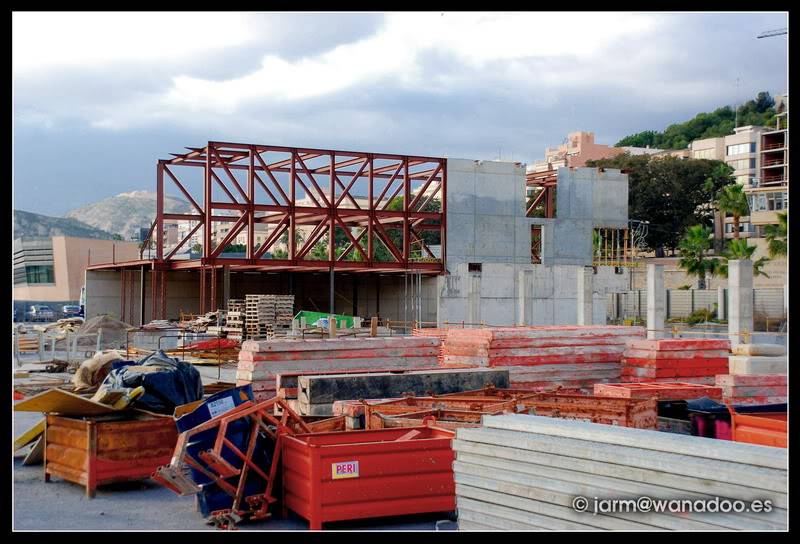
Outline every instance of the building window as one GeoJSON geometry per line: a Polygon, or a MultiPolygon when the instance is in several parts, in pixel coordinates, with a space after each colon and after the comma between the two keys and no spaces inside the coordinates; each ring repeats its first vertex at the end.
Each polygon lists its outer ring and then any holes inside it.
{"type": "Polygon", "coordinates": [[[749,153],[755,153],[756,149],[756,142],[751,142],[749,143],[744,143],[740,144],[730,145],[726,147],[726,155],[729,156],[742,154],[749,153]]]}
{"type": "MultiPolygon", "coordinates": [[[[749,233],[754,232],[754,227],[748,222],[740,222],[739,227],[739,233],[749,233]]],[[[727,234],[731,234],[734,232],[733,227],[733,223],[725,223],[725,231],[727,234]]]]}
{"type": "Polygon", "coordinates": [[[746,187],[753,187],[757,185],[757,181],[755,177],[747,175],[740,175],[735,177],[737,183],[742,185],[746,187]]]}
{"type": "Polygon", "coordinates": [[[531,264],[541,264],[542,234],[542,225],[531,225],[531,264]]]}
{"type": "Polygon", "coordinates": [[[482,271],[482,263],[468,263],[468,271],[470,272],[477,273],[481,273],[482,271]]]}
{"type": "Polygon", "coordinates": [[[716,148],[707,148],[709,149],[704,149],[692,151],[693,158],[700,159],[716,159],[716,148]]]}
{"type": "Polygon", "coordinates": [[[51,265],[34,265],[25,267],[25,283],[30,284],[50,284],[55,283],[54,276],[54,267],[51,265]]]}
{"type": "Polygon", "coordinates": [[[749,200],[750,208],[752,212],[772,211],[782,211],[788,208],[788,192],[770,192],[768,193],[760,193],[749,196],[749,200]]]}
{"type": "Polygon", "coordinates": [[[744,159],[730,160],[726,163],[731,166],[734,170],[738,170],[755,169],[756,165],[756,161],[755,157],[750,159],[744,159]]]}

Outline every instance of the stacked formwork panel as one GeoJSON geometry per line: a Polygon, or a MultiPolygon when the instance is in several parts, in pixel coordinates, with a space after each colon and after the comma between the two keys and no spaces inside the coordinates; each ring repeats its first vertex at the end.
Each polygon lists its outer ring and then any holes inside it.
{"type": "Polygon", "coordinates": [[[751,405],[782,404],[787,402],[788,394],[787,358],[785,346],[778,345],[740,344],[732,347],[733,354],[729,357],[728,372],[716,376],[716,385],[722,388],[724,399],[731,404],[747,404],[751,405]]]}
{"type": "Polygon", "coordinates": [[[640,340],[630,342],[622,356],[622,382],[679,382],[714,385],[716,375],[727,373],[730,344],[729,340],[701,339],[663,339],[659,340],[640,340]]]}
{"type": "Polygon", "coordinates": [[[627,341],[644,338],[645,330],[641,327],[603,326],[544,326],[470,329],[449,329],[444,344],[443,367],[471,366],[509,369],[512,387],[547,390],[557,387],[572,388],[590,388],[597,382],[618,381],[620,376],[620,361],[627,341]]]}
{"type": "Polygon", "coordinates": [[[424,369],[436,367],[440,341],[435,338],[401,337],[386,337],[382,338],[352,338],[300,340],[247,341],[242,344],[237,371],[237,385],[251,384],[256,400],[268,398],[276,394],[276,375],[289,372],[320,371],[324,372],[346,370],[369,370],[374,369],[395,370],[424,369]]]}

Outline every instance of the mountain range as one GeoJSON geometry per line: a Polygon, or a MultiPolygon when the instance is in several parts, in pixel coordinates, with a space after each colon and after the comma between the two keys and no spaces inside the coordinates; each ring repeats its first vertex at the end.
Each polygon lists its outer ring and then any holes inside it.
{"type": "MultiPolygon", "coordinates": [[[[125,240],[130,240],[138,233],[140,228],[149,228],[155,218],[156,210],[156,193],[147,191],[134,191],[121,194],[68,211],[64,217],[54,217],[21,210],[14,210],[14,237],[27,236],[54,236],[61,235],[90,238],[111,239],[117,235],[125,240]]],[[[188,213],[191,208],[188,202],[177,198],[164,195],[164,211],[170,213],[188,213]]]]}
{"type": "MultiPolygon", "coordinates": [[[[147,191],[135,191],[121,194],[68,211],[64,216],[76,219],[93,227],[120,235],[126,240],[137,234],[140,228],[149,228],[155,218],[156,212],[156,193],[147,191]]],[[[164,195],[164,211],[168,213],[186,213],[190,211],[190,204],[184,200],[164,195]]]]}
{"type": "Polygon", "coordinates": [[[14,210],[13,237],[49,237],[62,235],[76,237],[102,239],[113,239],[115,235],[72,218],[53,217],[20,210],[14,210]]]}

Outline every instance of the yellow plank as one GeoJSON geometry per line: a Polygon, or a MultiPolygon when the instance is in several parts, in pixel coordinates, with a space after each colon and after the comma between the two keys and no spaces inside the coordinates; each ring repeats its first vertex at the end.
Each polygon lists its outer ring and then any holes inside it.
{"type": "Polygon", "coordinates": [[[40,420],[29,429],[20,435],[14,442],[14,452],[22,448],[32,442],[44,432],[45,424],[45,420],[44,418],[40,420]]]}
{"type": "Polygon", "coordinates": [[[51,389],[19,402],[13,406],[15,411],[23,411],[47,413],[58,413],[64,415],[85,416],[109,414],[117,411],[113,407],[89,400],[81,396],[58,389],[51,389]]]}

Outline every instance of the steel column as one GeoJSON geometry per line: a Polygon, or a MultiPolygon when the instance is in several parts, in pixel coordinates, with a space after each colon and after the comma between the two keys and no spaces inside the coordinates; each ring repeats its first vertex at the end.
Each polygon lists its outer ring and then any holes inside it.
{"type": "Polygon", "coordinates": [[[154,265],[151,269],[150,275],[151,281],[151,302],[152,306],[151,311],[151,320],[157,320],[157,310],[159,306],[157,302],[157,277],[158,271],[156,270],[154,265]]]}
{"type": "Polygon", "coordinates": [[[126,306],[126,271],[123,267],[120,272],[120,288],[121,292],[120,311],[120,318],[123,322],[125,320],[126,306]]]}
{"type": "Polygon", "coordinates": [[[217,308],[216,297],[216,266],[211,266],[210,277],[210,298],[211,296],[209,312],[210,311],[214,312],[217,308]]]}
{"type": "Polygon", "coordinates": [[[335,294],[334,289],[334,269],[331,265],[329,274],[330,276],[329,307],[329,312],[331,315],[335,313],[335,302],[334,298],[335,294]]]}
{"type": "Polygon", "coordinates": [[[161,284],[160,286],[161,290],[160,313],[160,319],[167,319],[166,314],[166,294],[167,270],[161,270],[161,284]]]}
{"type": "Polygon", "coordinates": [[[139,326],[144,326],[145,322],[145,267],[143,264],[140,268],[140,321],[139,326]]]}
{"type": "Polygon", "coordinates": [[[156,243],[157,249],[156,254],[156,258],[159,262],[163,260],[164,238],[163,226],[164,204],[164,170],[165,166],[163,161],[158,161],[157,170],[157,198],[156,221],[155,230],[156,228],[156,243]]]}

